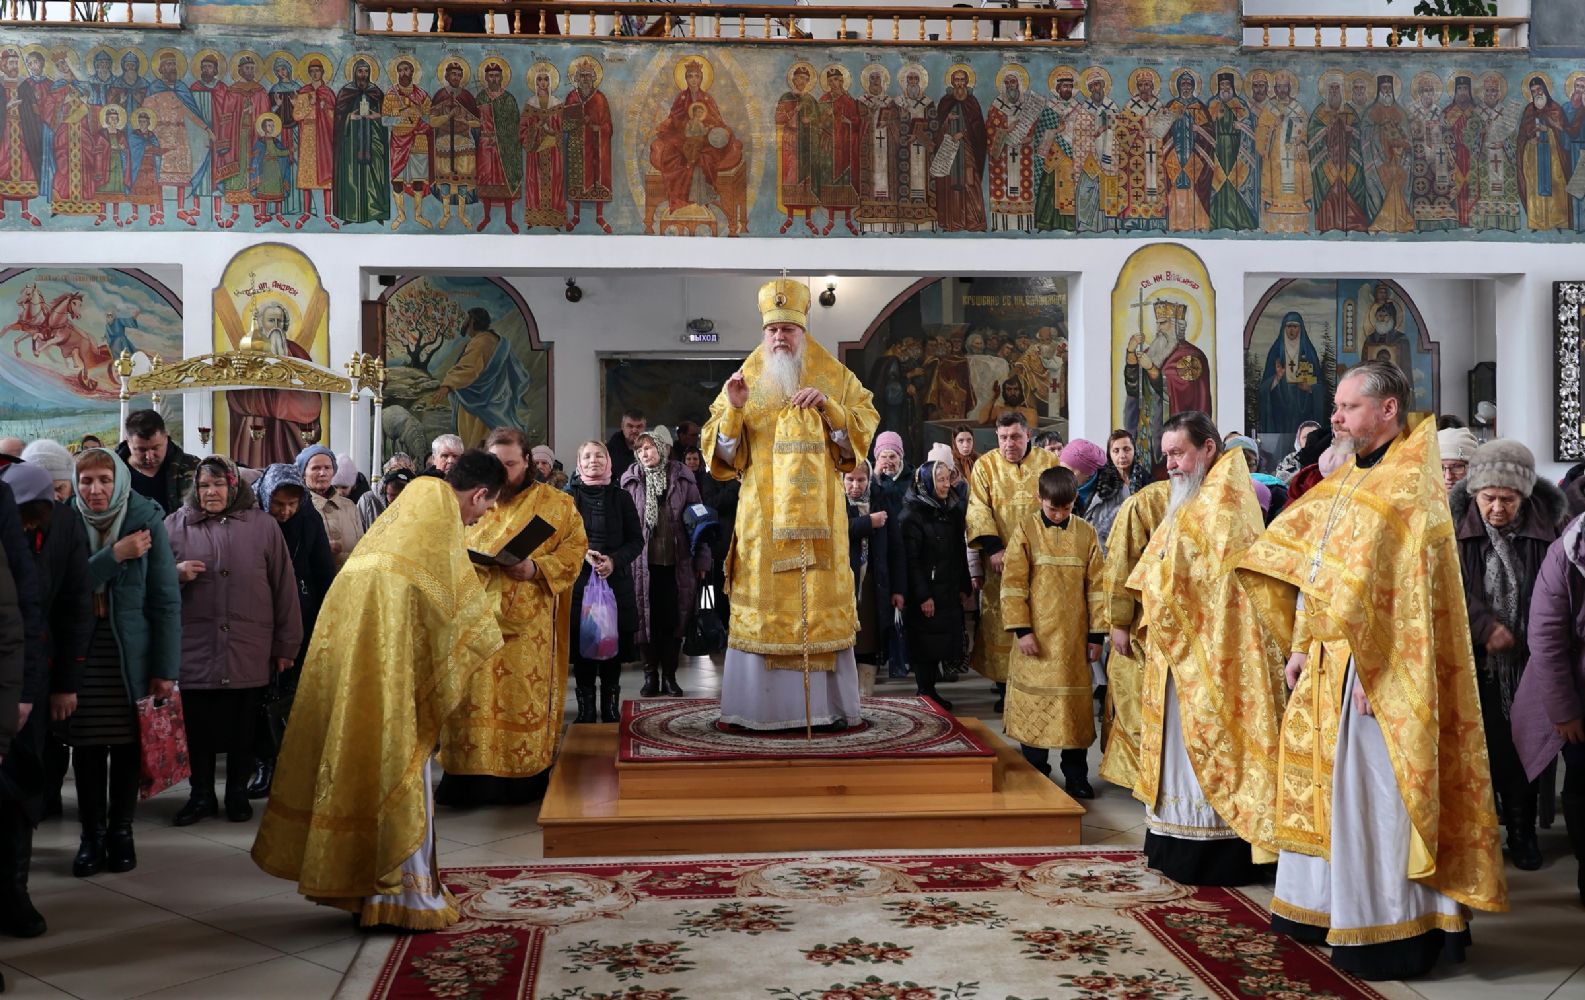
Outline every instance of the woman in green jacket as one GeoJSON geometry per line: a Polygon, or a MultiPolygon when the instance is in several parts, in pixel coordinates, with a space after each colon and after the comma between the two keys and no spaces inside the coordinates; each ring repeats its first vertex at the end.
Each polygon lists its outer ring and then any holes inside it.
{"type": "Polygon", "coordinates": [[[77,492],[74,505],[86,526],[90,547],[89,573],[95,596],[95,630],[76,687],[77,695],[58,713],[62,740],[72,747],[82,829],[81,847],[73,863],[73,874],[83,878],[102,871],[125,872],[137,866],[131,827],[138,792],[141,756],[135,702],[144,696],[169,697],[180,669],[181,599],[176,568],[163,523],[164,513],[159,505],[132,492],[129,470],[113,452],[95,447],[76,458],[77,492]]]}

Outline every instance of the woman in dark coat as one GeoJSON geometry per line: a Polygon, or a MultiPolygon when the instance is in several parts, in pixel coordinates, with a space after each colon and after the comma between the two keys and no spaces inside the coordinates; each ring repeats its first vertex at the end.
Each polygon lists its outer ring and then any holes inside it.
{"type": "MultiPolygon", "coordinates": [[[[266,469],[253,488],[259,508],[267,512],[279,526],[289,553],[296,582],[302,628],[302,641],[295,656],[293,666],[278,676],[282,696],[288,699],[295,693],[303,663],[324,598],[334,578],[336,567],[323,520],[308,498],[307,487],[302,474],[295,464],[273,464],[266,469]]],[[[277,748],[268,733],[261,732],[255,743],[256,766],[247,788],[248,799],[262,799],[270,794],[277,748]]]]}
{"type": "Polygon", "coordinates": [[[903,510],[901,524],[907,580],[905,616],[910,662],[915,672],[917,691],[949,711],[952,705],[938,695],[935,688],[943,662],[960,658],[964,632],[964,609],[974,597],[967,560],[964,510],[951,499],[951,468],[942,462],[923,462],[914,475],[913,486],[903,510]]]}
{"type": "Polygon", "coordinates": [[[1507,834],[1510,859],[1520,870],[1536,870],[1542,861],[1537,840],[1538,784],[1527,780],[1513,741],[1510,717],[1515,694],[1528,658],[1528,624],[1534,584],[1566,510],[1566,502],[1558,488],[1536,478],[1530,449],[1515,441],[1498,439],[1480,446],[1471,457],[1468,476],[1449,495],[1477,669],[1477,679],[1494,785],[1507,834]]]}
{"type": "Polygon", "coordinates": [[[711,565],[711,547],[702,543],[692,550],[682,514],[690,505],[703,503],[693,475],[683,464],[667,461],[672,442],[666,427],[659,427],[640,436],[634,465],[622,476],[621,484],[631,497],[641,525],[645,543],[644,554],[633,563],[633,578],[639,613],[639,624],[635,636],[645,660],[645,682],[640,694],[648,698],[660,693],[679,698],[684,694],[675,677],[683,634],[694,607],[698,584],[707,576],[711,565]]]}
{"type": "Polygon", "coordinates": [[[631,638],[638,628],[639,613],[634,593],[632,563],[643,553],[645,537],[630,494],[611,482],[611,457],[604,443],[591,440],[580,447],[577,457],[578,480],[568,488],[585,526],[589,552],[573,588],[571,604],[576,624],[582,612],[584,590],[592,573],[605,579],[615,595],[618,617],[619,646],[615,656],[603,662],[582,657],[575,626],[570,658],[574,676],[578,712],[575,723],[596,722],[596,677],[599,681],[598,719],[602,722],[619,722],[619,679],[622,664],[631,658],[631,638]]]}

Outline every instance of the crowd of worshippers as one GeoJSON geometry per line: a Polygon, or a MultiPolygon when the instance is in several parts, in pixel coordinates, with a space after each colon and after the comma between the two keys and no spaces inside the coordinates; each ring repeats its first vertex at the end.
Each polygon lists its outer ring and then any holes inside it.
{"type": "MultiPolygon", "coordinates": [[[[1301,424],[1290,453],[1268,472],[1252,436],[1220,432],[1205,413],[1176,414],[1160,429],[1161,475],[1136,460],[1135,438],[1119,429],[1098,443],[1029,427],[1018,412],[999,417],[987,452],[967,425],[915,457],[889,429],[843,474],[862,687],[910,679],[917,694],[950,711],[938,686],[972,670],[992,683],[1005,732],[1034,766],[1076,798],[1093,798],[1087,751],[1100,739],[1102,776],[1147,803],[1146,863],[1187,884],[1242,884],[1275,876],[1274,925],[1300,939],[1331,944],[1337,965],[1369,979],[1415,976],[1468,942],[1468,910],[1506,908],[1496,829],[1505,827],[1508,862],[1525,871],[1543,866],[1536,827],[1554,813],[1557,757],[1565,759],[1561,807],[1585,888],[1585,495],[1585,463],[1556,484],[1537,477],[1533,452],[1515,439],[1480,440],[1454,417],[1410,421],[1407,384],[1390,366],[1362,365],[1340,383],[1331,425],[1301,424]],[[1401,790],[1389,807],[1368,802],[1370,788],[1401,790]],[[1311,783],[1330,772],[1332,800],[1315,797],[1311,783]],[[1408,843],[1407,862],[1369,843],[1408,843]],[[1252,767],[1238,754],[1260,753],[1280,767],[1252,767]],[[1295,588],[1273,604],[1268,583],[1295,588]]],[[[491,478],[475,456],[494,456],[505,479],[499,504],[532,490],[529,510],[556,530],[530,560],[488,570],[504,587],[538,578],[543,600],[498,612],[516,673],[476,672],[493,690],[466,700],[479,717],[446,722],[436,803],[523,803],[543,795],[570,673],[578,723],[619,721],[623,665],[642,662],[641,697],[676,696],[684,637],[702,607],[728,617],[724,572],[741,484],[705,472],[697,422],[655,427],[631,410],[608,440],[580,444],[569,473],[551,449],[507,428],[474,445],[442,434],[422,464],[396,454],[371,484],[347,457],[313,444],[291,463],[253,470],[183,452],[153,410],[132,413],[119,446],[0,439],[0,664],[19,668],[0,680],[0,931],[26,937],[46,930],[26,891],[32,828],[60,811],[64,773],[73,770],[82,835],[73,874],[132,871],[140,759],[134,703],[181,689],[192,775],[176,824],[251,818],[251,801],[270,796],[279,737],[270,712],[295,689],[311,642],[348,641],[315,629],[333,580],[366,535],[402,529],[386,511],[420,477],[441,477],[459,493],[491,478]],[[595,577],[611,587],[620,627],[616,655],[592,659],[568,633],[595,577]],[[546,704],[525,735],[499,741],[488,705],[546,704]]]]}

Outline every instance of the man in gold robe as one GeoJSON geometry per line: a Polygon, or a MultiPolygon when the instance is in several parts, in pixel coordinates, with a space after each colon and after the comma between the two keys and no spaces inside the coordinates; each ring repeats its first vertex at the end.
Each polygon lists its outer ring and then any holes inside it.
{"type": "Polygon", "coordinates": [[[1105,745],[1100,774],[1105,780],[1131,790],[1137,780],[1140,732],[1139,702],[1142,664],[1137,654],[1144,649],[1146,639],[1140,602],[1125,584],[1157,529],[1165,519],[1170,495],[1169,482],[1152,483],[1126,499],[1113,524],[1106,550],[1105,589],[1112,646],[1107,663],[1107,697],[1103,712],[1105,745]]]}
{"type": "Polygon", "coordinates": [[[847,543],[847,518],[841,479],[869,449],[880,419],[869,392],[853,374],[807,334],[808,286],[785,278],[765,284],[759,294],[764,340],[723,386],[700,437],[706,463],[716,480],[742,479],[734,538],[725,558],[726,591],[731,597],[729,636],[721,688],[721,721],[753,730],[856,725],[861,721],[857,669],[853,651],[858,621],[847,543]]]}
{"type": "Polygon", "coordinates": [[[980,551],[986,571],[981,590],[981,611],[979,629],[971,660],[972,668],[995,683],[998,697],[993,709],[999,713],[1004,707],[1009,658],[1013,643],[1004,621],[1001,591],[1006,545],[1018,524],[1038,512],[1038,481],[1041,473],[1057,464],[1056,456],[1043,449],[1030,447],[1030,429],[1022,413],[1008,412],[997,418],[997,449],[981,456],[971,470],[966,525],[969,544],[980,551]]]}
{"type": "Polygon", "coordinates": [[[251,856],[269,874],[296,881],[301,895],[357,914],[363,926],[388,925],[417,930],[441,929],[458,921],[453,899],[439,880],[430,797],[430,761],[443,724],[464,700],[467,683],[503,646],[490,601],[468,558],[464,526],[484,516],[506,481],[500,461],[482,451],[466,452],[445,477],[416,479],[385,511],[338,574],[326,597],[328,609],[311,641],[267,807],[251,856]]]}
{"type": "Polygon", "coordinates": [[[1276,587],[1247,587],[1234,573],[1237,556],[1253,543],[1264,526],[1242,449],[1224,452],[1217,428],[1204,412],[1187,410],[1166,420],[1161,443],[1171,483],[1167,516],[1126,581],[1129,589],[1138,593],[1146,635],[1140,691],[1140,746],[1134,795],[1147,805],[1146,861],[1176,882],[1195,885],[1241,885],[1262,879],[1260,867],[1276,860],[1273,833],[1277,747],[1283,694],[1282,669],[1286,638],[1267,627],[1280,594],[1276,587]]]}
{"type": "Polygon", "coordinates": [[[1456,959],[1468,942],[1468,907],[1501,912],[1508,904],[1454,530],[1443,487],[1433,420],[1406,431],[1412,385],[1394,364],[1371,361],[1352,368],[1336,387],[1333,440],[1354,458],[1288,508],[1240,561],[1241,576],[1281,582],[1288,607],[1298,606],[1286,676],[1293,689],[1283,721],[1275,833],[1280,852],[1272,926],[1303,941],[1329,944],[1334,966],[1365,979],[1402,979],[1427,973],[1445,947],[1456,959]]]}
{"type": "Polygon", "coordinates": [[[469,680],[462,703],[442,733],[440,759],[446,774],[435,794],[443,805],[521,804],[542,798],[561,733],[569,656],[571,590],[581,570],[588,547],[583,522],[570,496],[534,478],[529,460],[532,447],[521,430],[500,427],[491,433],[484,447],[503,464],[508,478],[495,507],[468,530],[468,548],[490,556],[502,550],[539,516],[555,531],[526,558],[510,566],[479,566],[476,570],[489,597],[504,641],[503,650],[469,680]]]}

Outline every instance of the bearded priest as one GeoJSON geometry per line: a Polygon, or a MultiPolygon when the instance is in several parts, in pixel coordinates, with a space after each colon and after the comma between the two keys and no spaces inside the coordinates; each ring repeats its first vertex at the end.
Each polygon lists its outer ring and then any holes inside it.
{"type": "Polygon", "coordinates": [[[1283,722],[1275,836],[1280,848],[1272,926],[1304,942],[1329,944],[1334,966],[1366,980],[1403,979],[1426,974],[1445,950],[1457,960],[1468,943],[1469,909],[1508,909],[1486,746],[1453,524],[1445,497],[1434,421],[1424,420],[1408,430],[1411,385],[1399,367],[1368,361],[1350,370],[1336,387],[1332,444],[1353,458],[1283,512],[1240,562],[1242,577],[1281,581],[1289,608],[1297,607],[1286,673],[1293,690],[1283,722]]]}
{"type": "MultiPolygon", "coordinates": [[[[1140,745],[1134,795],[1147,805],[1146,863],[1177,882],[1195,885],[1243,885],[1262,879],[1276,855],[1272,824],[1286,635],[1276,635],[1267,623],[1281,619],[1280,589],[1261,582],[1249,587],[1234,574],[1238,557],[1256,540],[1264,524],[1241,448],[1224,451],[1218,430],[1205,412],[1189,411],[1173,415],[1163,424],[1162,447],[1171,483],[1166,520],[1154,533],[1126,583],[1138,596],[1145,635],[1140,693],[1140,745]]],[[[1131,635],[1119,635],[1121,647],[1131,645],[1131,635]]]]}
{"type": "Polygon", "coordinates": [[[845,500],[840,479],[868,450],[880,419],[869,392],[852,373],[807,334],[808,286],[784,277],[762,286],[758,299],[763,321],[763,341],[728,380],[714,403],[700,440],[710,473],[718,480],[742,479],[734,539],[725,559],[726,590],[731,599],[729,637],[721,688],[721,721],[753,730],[852,726],[861,721],[857,672],[853,649],[858,623],[847,545],[845,500]]]}

